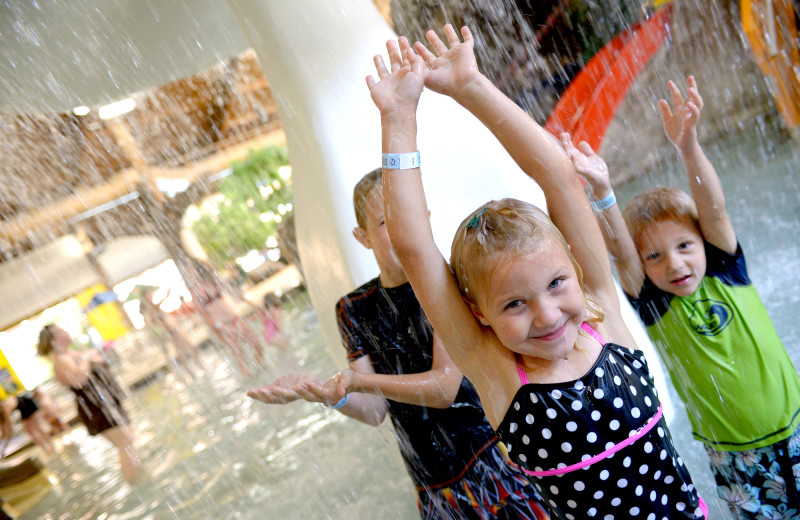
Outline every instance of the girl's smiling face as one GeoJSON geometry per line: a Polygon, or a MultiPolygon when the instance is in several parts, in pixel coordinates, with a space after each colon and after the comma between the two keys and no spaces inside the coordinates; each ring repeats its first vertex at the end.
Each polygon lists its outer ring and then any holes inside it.
{"type": "Polygon", "coordinates": [[[491,327],[503,345],[514,352],[527,356],[549,360],[555,360],[565,358],[575,345],[579,328],[585,317],[586,304],[584,294],[572,262],[563,245],[554,238],[546,238],[536,250],[498,261],[488,275],[478,309],[473,305],[473,312],[483,325],[491,327]]]}

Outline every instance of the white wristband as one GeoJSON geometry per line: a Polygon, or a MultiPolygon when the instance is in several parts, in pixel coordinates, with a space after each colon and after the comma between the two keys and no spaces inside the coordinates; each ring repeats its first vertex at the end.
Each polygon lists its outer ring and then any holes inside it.
{"type": "Polygon", "coordinates": [[[387,169],[414,169],[420,167],[420,151],[406,153],[392,154],[382,153],[382,168],[387,169]]]}
{"type": "Polygon", "coordinates": [[[599,200],[592,200],[590,203],[592,207],[595,211],[603,211],[608,209],[614,205],[617,201],[614,191],[612,190],[609,195],[599,200]]]}

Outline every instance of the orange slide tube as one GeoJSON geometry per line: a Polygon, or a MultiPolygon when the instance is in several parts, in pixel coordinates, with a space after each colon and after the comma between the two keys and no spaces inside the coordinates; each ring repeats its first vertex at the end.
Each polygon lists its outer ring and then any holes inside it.
{"type": "Polygon", "coordinates": [[[669,24],[671,20],[671,4],[660,9],[647,20],[637,24],[619,35],[606,45],[592,58],[564,92],[544,128],[557,136],[565,130],[571,134],[574,142],[587,141],[594,150],[599,150],[608,126],[612,120],[616,111],[636,77],[669,36],[669,24]]]}
{"type": "Polygon", "coordinates": [[[743,29],[748,39],[752,52],[759,67],[766,77],[772,94],[787,127],[796,134],[800,133],[800,52],[798,48],[798,30],[792,0],[741,0],[740,6],[743,29]]]}

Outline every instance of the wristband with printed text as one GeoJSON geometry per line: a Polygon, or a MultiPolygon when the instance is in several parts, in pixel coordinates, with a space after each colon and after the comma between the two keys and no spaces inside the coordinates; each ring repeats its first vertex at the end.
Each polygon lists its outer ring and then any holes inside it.
{"type": "Polygon", "coordinates": [[[617,202],[615,194],[613,190],[612,190],[609,195],[599,200],[592,200],[590,203],[592,207],[595,211],[602,211],[606,210],[610,208],[617,202]]]}
{"type": "Polygon", "coordinates": [[[421,164],[420,161],[420,151],[406,153],[390,154],[386,153],[382,154],[382,168],[387,169],[412,169],[419,168],[421,164]]]}

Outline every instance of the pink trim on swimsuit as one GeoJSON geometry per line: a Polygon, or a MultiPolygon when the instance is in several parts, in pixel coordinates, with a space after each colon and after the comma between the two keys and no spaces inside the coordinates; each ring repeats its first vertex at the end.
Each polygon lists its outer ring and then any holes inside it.
{"type": "Polygon", "coordinates": [[[634,435],[617,444],[595,456],[575,464],[561,468],[543,471],[530,471],[524,468],[520,468],[526,474],[531,476],[542,477],[563,474],[578,470],[591,465],[604,459],[626,447],[645,435],[657,424],[662,415],[662,405],[660,404],[658,410],[654,416],[650,418],[646,424],[634,435]]]}
{"type": "Polygon", "coordinates": [[[704,517],[704,519],[708,519],[709,509],[706,503],[702,497],[698,492],[699,507],[703,513],[704,517]]]}

